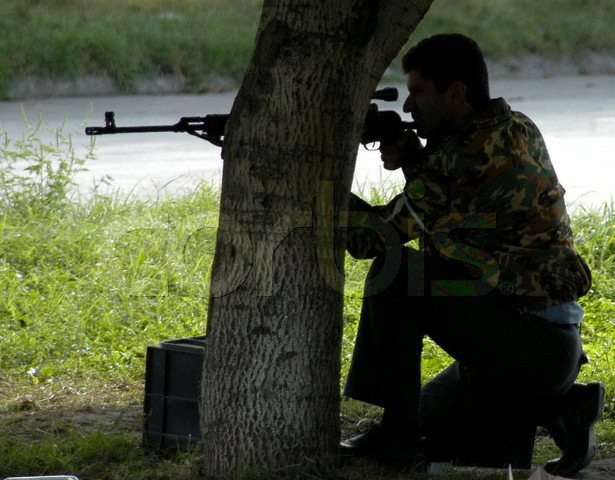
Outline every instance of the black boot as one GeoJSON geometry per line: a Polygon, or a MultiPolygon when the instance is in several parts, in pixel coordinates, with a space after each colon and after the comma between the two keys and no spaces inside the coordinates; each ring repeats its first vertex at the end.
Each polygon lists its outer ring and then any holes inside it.
{"type": "Polygon", "coordinates": [[[561,458],[548,461],[544,468],[549,473],[565,477],[571,477],[588,465],[594,456],[596,447],[594,425],[600,417],[604,404],[604,385],[600,382],[593,382],[586,384],[575,383],[571,389],[560,399],[549,419],[545,422],[545,426],[562,452],[561,458]]]}
{"type": "Polygon", "coordinates": [[[340,443],[341,454],[346,456],[370,458],[398,470],[415,469],[425,466],[425,451],[424,438],[419,435],[414,423],[410,426],[406,418],[399,418],[397,422],[392,416],[385,413],[383,420],[369,429],[340,443]]]}

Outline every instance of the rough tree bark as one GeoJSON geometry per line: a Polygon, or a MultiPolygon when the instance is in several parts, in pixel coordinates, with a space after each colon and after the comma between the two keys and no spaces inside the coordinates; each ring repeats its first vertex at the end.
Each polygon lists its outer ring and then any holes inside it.
{"type": "Polygon", "coordinates": [[[206,478],[230,476],[242,468],[287,466],[307,457],[323,457],[334,453],[339,440],[339,370],[343,299],[343,229],[334,228],[338,214],[346,208],[360,135],[370,98],[384,72],[431,5],[432,0],[265,0],[255,50],[231,113],[223,152],[224,162],[219,228],[213,269],[202,386],[201,425],[205,451],[203,467],[206,478]]]}

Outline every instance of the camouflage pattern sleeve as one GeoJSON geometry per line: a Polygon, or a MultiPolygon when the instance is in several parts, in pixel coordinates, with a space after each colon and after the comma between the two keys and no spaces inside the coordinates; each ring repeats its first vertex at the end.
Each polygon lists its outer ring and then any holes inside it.
{"type": "MultiPolygon", "coordinates": [[[[485,277],[506,296],[512,296],[521,311],[529,311],[576,299],[588,291],[591,284],[591,274],[585,262],[574,248],[570,223],[564,200],[564,189],[559,183],[542,136],[534,123],[523,114],[512,111],[503,99],[495,99],[486,109],[476,113],[461,131],[426,146],[420,159],[406,171],[407,181],[403,194],[385,206],[373,207],[373,211],[407,240],[425,232],[427,253],[475,264],[477,251],[486,262],[481,267],[485,277]]],[[[381,235],[372,245],[372,253],[383,252],[388,241],[381,235]]],[[[378,232],[365,217],[363,227],[370,225],[371,232],[378,232]]]]}

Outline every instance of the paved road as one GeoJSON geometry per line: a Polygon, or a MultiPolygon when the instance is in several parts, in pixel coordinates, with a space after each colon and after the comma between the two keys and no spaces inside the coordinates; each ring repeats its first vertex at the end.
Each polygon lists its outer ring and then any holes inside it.
{"type": "MultiPolygon", "coordinates": [[[[492,83],[492,96],[504,96],[514,108],[528,114],[542,130],[561,181],[567,190],[568,204],[596,205],[608,201],[615,195],[615,76],[574,76],[521,80],[497,80],[492,83]]],[[[97,160],[89,165],[90,171],[80,177],[83,190],[88,190],[104,176],[111,176],[112,187],[125,191],[134,190],[140,193],[172,192],[190,187],[203,178],[219,181],[221,166],[219,149],[188,134],[163,134],[117,135],[96,138],[97,160]]],[[[227,94],[66,98],[12,102],[0,102],[0,127],[15,136],[25,130],[22,109],[32,121],[40,115],[43,121],[51,125],[66,123],[66,130],[76,132],[74,139],[76,145],[87,143],[87,139],[82,133],[89,111],[91,115],[88,125],[102,125],[105,110],[115,110],[117,125],[173,123],[181,116],[229,112],[235,93],[227,94]]],[[[355,181],[358,186],[387,180],[400,182],[399,176],[382,170],[376,153],[364,151],[361,147],[357,163],[355,181]]],[[[401,101],[384,107],[400,109],[401,101]]]]}

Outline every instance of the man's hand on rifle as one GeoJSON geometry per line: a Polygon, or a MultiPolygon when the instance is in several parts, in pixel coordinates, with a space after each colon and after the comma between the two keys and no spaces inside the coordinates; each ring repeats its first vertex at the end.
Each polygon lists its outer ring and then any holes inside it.
{"type": "Polygon", "coordinates": [[[385,144],[380,144],[381,159],[383,162],[383,167],[387,170],[395,170],[411,163],[417,158],[418,154],[423,147],[420,140],[413,129],[408,129],[403,132],[395,143],[385,144]]]}

